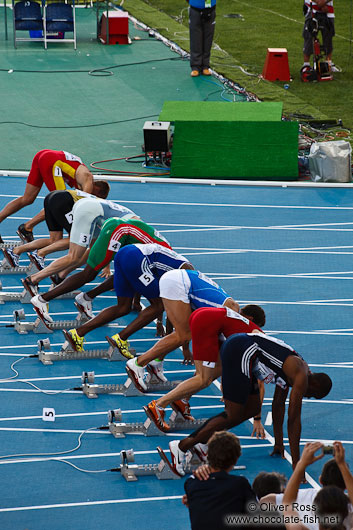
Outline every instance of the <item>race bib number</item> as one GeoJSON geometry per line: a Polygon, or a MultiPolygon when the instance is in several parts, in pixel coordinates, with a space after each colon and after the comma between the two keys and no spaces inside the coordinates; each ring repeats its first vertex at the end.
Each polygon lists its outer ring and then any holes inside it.
{"type": "Polygon", "coordinates": [[[147,286],[154,281],[154,277],[151,273],[145,272],[139,277],[139,279],[143,285],[147,286]]]}
{"type": "Polygon", "coordinates": [[[88,246],[88,245],[90,241],[90,234],[80,233],[79,243],[80,245],[84,245],[88,246]]]}
{"type": "Polygon", "coordinates": [[[249,324],[249,320],[244,317],[230,308],[226,307],[226,314],[228,318],[234,318],[232,319],[242,320],[244,323],[249,324]]]}
{"type": "Polygon", "coordinates": [[[45,421],[49,421],[54,422],[55,420],[55,409],[53,408],[43,408],[42,416],[42,420],[45,421]]]}
{"type": "Polygon", "coordinates": [[[81,158],[68,152],[64,151],[63,150],[66,160],[72,161],[76,161],[82,164],[82,162],[81,158]]]}
{"type": "Polygon", "coordinates": [[[72,224],[73,222],[73,212],[72,210],[66,214],[65,215],[66,218],[69,224],[72,224]]]}
{"type": "Polygon", "coordinates": [[[62,177],[62,171],[60,167],[56,166],[55,165],[54,172],[54,176],[57,177],[62,177]]]}
{"type": "Polygon", "coordinates": [[[118,251],[121,245],[120,241],[110,240],[108,248],[109,251],[116,252],[118,251]]]}
{"type": "Polygon", "coordinates": [[[93,195],[88,193],[81,190],[74,190],[76,191],[76,195],[79,197],[90,198],[97,198],[97,197],[93,195]]]}

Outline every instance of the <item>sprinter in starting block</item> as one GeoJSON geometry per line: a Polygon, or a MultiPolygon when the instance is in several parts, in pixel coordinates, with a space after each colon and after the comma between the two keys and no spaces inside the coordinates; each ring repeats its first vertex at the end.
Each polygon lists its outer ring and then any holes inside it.
{"type": "Polygon", "coordinates": [[[191,265],[186,258],[170,249],[157,244],[135,244],[125,246],[116,253],[114,260],[114,287],[117,297],[117,305],[106,308],[95,317],[76,329],[64,331],[65,338],[75,351],[82,351],[86,334],[93,330],[129,313],[135,293],[139,293],[147,299],[151,305],[140,312],[137,318],[133,321],[119,334],[114,335],[108,342],[112,345],[117,346],[122,354],[129,359],[133,357],[129,350],[128,337],[154,320],[163,310],[163,306],[159,292],[159,280],[166,270],[183,269],[192,269],[191,265]]]}
{"type": "MultiPolygon", "coordinates": [[[[161,431],[166,432],[170,430],[169,424],[165,419],[165,409],[169,404],[175,412],[180,412],[186,420],[192,418],[188,399],[201,390],[208,387],[214,380],[221,376],[222,367],[219,355],[220,340],[237,333],[261,331],[260,327],[265,325],[265,313],[261,307],[256,305],[246,305],[238,313],[226,307],[220,308],[202,307],[192,313],[189,320],[193,348],[193,355],[196,372],[194,376],[182,382],[174,389],[143,407],[147,415],[161,431]]],[[[263,438],[264,434],[261,420],[254,419],[254,433],[263,438]]]]}

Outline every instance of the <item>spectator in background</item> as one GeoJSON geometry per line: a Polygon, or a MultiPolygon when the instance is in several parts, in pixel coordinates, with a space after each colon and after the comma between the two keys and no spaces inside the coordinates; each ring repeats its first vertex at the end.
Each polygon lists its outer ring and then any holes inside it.
{"type": "Polygon", "coordinates": [[[190,55],[191,77],[197,77],[201,74],[208,76],[212,75],[209,69],[210,63],[210,56],[215,28],[216,6],[216,0],[188,0],[189,6],[189,24],[190,46],[190,55]]]}
{"type": "Polygon", "coordinates": [[[333,72],[338,71],[334,64],[332,62],[333,42],[333,36],[335,35],[334,18],[335,18],[334,11],[333,0],[305,0],[304,5],[304,12],[305,20],[303,32],[304,44],[303,52],[304,56],[304,62],[303,67],[310,66],[310,56],[314,53],[313,46],[313,37],[312,30],[314,26],[313,18],[317,20],[318,27],[322,35],[322,39],[327,61],[330,67],[333,72]]]}
{"type": "Polygon", "coordinates": [[[203,530],[212,529],[216,530],[229,529],[230,525],[226,520],[227,516],[238,514],[246,514],[248,501],[255,501],[255,495],[247,479],[243,476],[229,475],[241,453],[241,448],[239,440],[233,433],[222,431],[213,434],[208,443],[208,466],[201,466],[204,470],[203,475],[197,474],[197,478],[193,475],[186,481],[184,486],[186,494],[183,498],[183,502],[189,509],[192,530],[203,530]]]}
{"type": "MultiPolygon", "coordinates": [[[[262,498],[269,494],[283,494],[287,482],[287,478],[284,475],[277,472],[260,472],[255,478],[253,482],[252,487],[258,499],[262,498]]],[[[274,502],[273,498],[271,502],[274,502]]]]}

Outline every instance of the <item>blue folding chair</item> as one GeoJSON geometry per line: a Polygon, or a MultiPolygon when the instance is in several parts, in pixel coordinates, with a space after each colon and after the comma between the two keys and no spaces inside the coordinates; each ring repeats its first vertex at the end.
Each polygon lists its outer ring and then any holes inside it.
{"type": "Polygon", "coordinates": [[[41,6],[39,3],[31,0],[16,2],[12,0],[13,14],[13,29],[14,47],[17,48],[16,43],[19,41],[44,41],[44,36],[28,37],[17,37],[17,31],[30,31],[43,32],[43,22],[41,6]]]}
{"type": "Polygon", "coordinates": [[[44,44],[46,49],[49,41],[54,42],[50,37],[50,34],[54,34],[72,32],[73,34],[73,38],[61,38],[55,39],[55,42],[70,42],[74,43],[74,49],[76,49],[76,36],[75,13],[75,5],[73,0],[72,5],[61,2],[57,2],[46,4],[44,7],[44,15],[43,19],[44,25],[44,44]]]}

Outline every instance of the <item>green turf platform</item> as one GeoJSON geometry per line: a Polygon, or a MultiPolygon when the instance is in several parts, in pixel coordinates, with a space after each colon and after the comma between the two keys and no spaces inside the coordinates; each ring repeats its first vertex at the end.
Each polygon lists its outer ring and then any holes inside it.
{"type": "Polygon", "coordinates": [[[241,102],[228,105],[218,102],[199,102],[167,101],[164,105],[159,117],[161,121],[171,121],[175,124],[171,176],[177,177],[236,179],[294,180],[298,179],[298,123],[294,122],[282,121],[282,102],[259,103],[249,102],[241,102]]]}
{"type": "Polygon", "coordinates": [[[172,122],[181,121],[254,121],[280,121],[282,116],[283,104],[280,102],[241,102],[229,105],[226,105],[222,102],[186,101],[165,101],[159,117],[160,121],[168,121],[172,122]]]}

